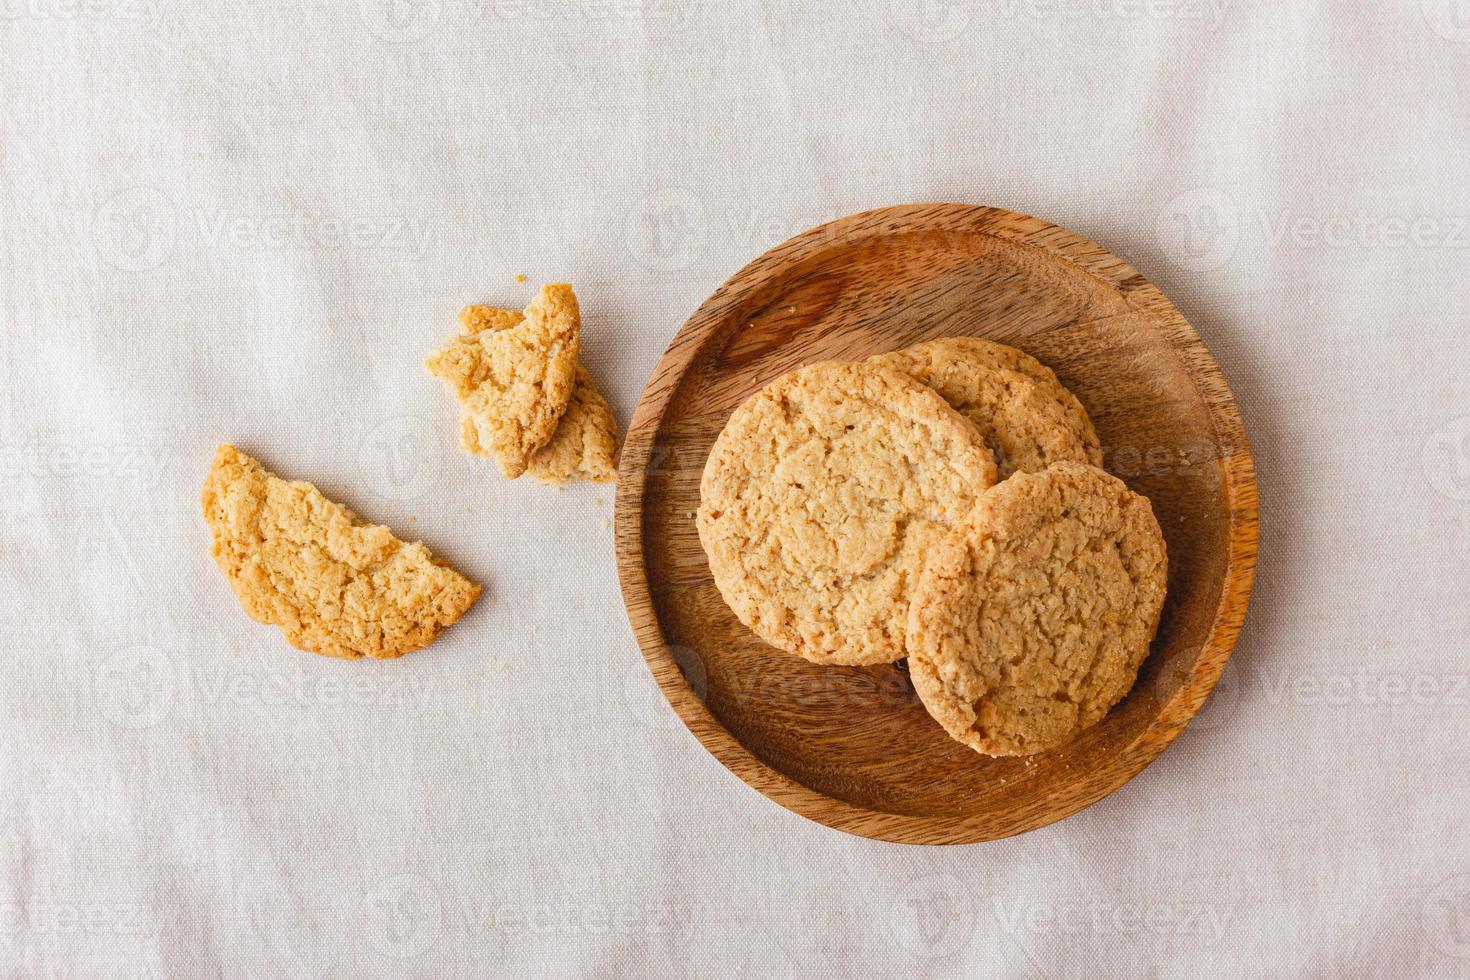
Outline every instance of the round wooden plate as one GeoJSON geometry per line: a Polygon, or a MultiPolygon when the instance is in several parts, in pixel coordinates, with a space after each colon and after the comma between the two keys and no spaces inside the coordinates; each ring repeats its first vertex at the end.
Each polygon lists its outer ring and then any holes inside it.
{"type": "Polygon", "coordinates": [[[1237,407],[1213,357],[1176,308],[1127,263],[1080,236],[1042,220],[1000,209],[950,204],[897,206],[858,214],[810,230],[763,254],[714,292],[680,331],[658,365],[635,411],[621,460],[615,529],[620,577],[631,624],[650,669],[675,711],[715,758],[772,800],[813,820],[861,836],[910,843],[965,843],[1016,835],[1068,816],[1122,786],[1169,745],[1206,698],[1230,654],[1246,613],[1258,538],[1253,462],[1237,407]],[[824,668],[775,650],[753,636],[727,608],[712,580],[693,522],[707,453],[734,408],[769,381],[801,365],[825,359],[857,359],[936,337],[979,335],[1020,347],[1050,366],[1087,407],[1101,436],[1108,469],[1151,500],[1169,546],[1168,596],[1157,638],[1132,692],[1101,722],[1064,747],[1029,759],[985,758],[951,739],[926,713],[901,666],[824,668]]]}

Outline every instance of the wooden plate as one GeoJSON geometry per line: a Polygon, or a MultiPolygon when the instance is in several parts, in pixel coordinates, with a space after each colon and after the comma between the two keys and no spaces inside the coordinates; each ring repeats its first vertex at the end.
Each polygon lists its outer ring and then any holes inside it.
{"type": "Polygon", "coordinates": [[[1258,514],[1252,460],[1237,407],[1213,357],[1176,308],[1127,263],[1067,229],[1006,210],[950,204],[897,206],[858,214],[810,230],[761,255],[714,293],[679,332],[656,368],[637,406],[622,457],[615,516],[619,573],[631,623],[649,667],[671,705],[705,747],[739,777],[779,804],[827,826],[869,837],[909,843],[969,843],[1025,832],[1070,815],[1123,785],[1170,744],[1210,692],[1232,650],[1245,615],[1254,569],[1258,514]],[[987,759],[954,741],[926,714],[901,667],[836,668],[813,665],[764,645],[729,612],[712,580],[693,522],[706,455],[734,407],[771,380],[803,364],[826,359],[854,359],[953,334],[983,336],[1018,346],[1052,367],[1089,410],[1103,442],[1107,468],[1151,500],[1169,545],[1169,590],[1158,637],[1131,694],[1103,720],[1064,748],[1027,759],[987,759]]]}

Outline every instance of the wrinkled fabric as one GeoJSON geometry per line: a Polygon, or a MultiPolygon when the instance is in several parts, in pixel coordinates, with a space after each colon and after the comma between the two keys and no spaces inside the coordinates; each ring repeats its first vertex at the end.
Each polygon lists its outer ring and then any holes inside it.
{"type": "Polygon", "coordinates": [[[1470,364],[1465,331],[1470,299],[1470,12],[1460,0],[1364,4],[1254,0],[873,0],[851,5],[649,0],[363,0],[357,3],[14,0],[0,23],[0,827],[0,976],[1370,976],[1470,976],[1469,780],[1470,364]],[[1052,219],[1126,256],[1176,302],[1214,352],[1240,403],[1261,475],[1261,564],[1249,621],[1219,690],[1173,747],[1122,790],[1064,822],[1008,841],[944,849],[859,840],[803,820],[750,790],[700,748],[656,691],[628,629],[614,567],[612,487],[511,482],[457,448],[456,406],[421,366],[470,302],[520,309],[545,281],[572,281],[584,308],[583,361],[625,426],[657,358],[692,310],[744,262],[810,225],[872,206],[935,199],[1000,205],[1052,219]],[[227,441],[430,550],[487,587],[479,604],[431,648],[391,663],[337,662],[300,653],[243,615],[210,558],[197,495],[216,443],[227,441]]]}

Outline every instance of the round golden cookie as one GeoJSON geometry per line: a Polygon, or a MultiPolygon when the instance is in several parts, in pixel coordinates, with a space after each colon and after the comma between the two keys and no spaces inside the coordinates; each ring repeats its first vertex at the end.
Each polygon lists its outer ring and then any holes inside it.
{"type": "Polygon", "coordinates": [[[1100,466],[1103,460],[1098,436],[1083,406],[1046,366],[1024,352],[1003,344],[972,337],[938,339],[870,359],[874,362],[903,372],[937,391],[954,408],[973,422],[994,454],[1002,480],[1016,472],[1035,472],[1057,462],[1072,461],[1100,466]]]}
{"type": "Polygon", "coordinates": [[[928,388],[902,374],[871,365],[830,362],[805,367],[776,380],[737,408],[714,444],[703,474],[697,527],[716,585],[739,619],[768,643],[819,664],[883,664],[905,656],[905,615],[925,555],[960,521],[997,477],[994,461],[971,425],[928,388]]]}
{"type": "Polygon", "coordinates": [[[1148,500],[1102,470],[1076,463],[1060,463],[1034,474],[1020,472],[983,494],[970,516],[931,553],[909,611],[907,638],[911,679],[927,710],[953,737],[986,755],[1030,755],[1058,746],[1103,717],[1130,690],[1156,631],[1166,589],[1167,562],[1164,541],[1148,500]]]}

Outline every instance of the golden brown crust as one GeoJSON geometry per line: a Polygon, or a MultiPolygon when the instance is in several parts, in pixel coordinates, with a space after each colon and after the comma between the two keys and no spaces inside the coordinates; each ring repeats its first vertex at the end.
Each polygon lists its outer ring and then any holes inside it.
{"type": "Polygon", "coordinates": [[[1098,436],[1083,406],[1046,366],[1018,349],[972,336],[938,339],[870,359],[875,362],[906,373],[934,389],[959,412],[973,422],[994,454],[1002,480],[1016,472],[1036,472],[1056,462],[1072,461],[1101,466],[1102,456],[1098,436]]]}
{"type": "MultiPolygon", "coordinates": [[[[611,408],[579,361],[571,398],[551,440],[534,454],[527,466],[527,472],[546,483],[559,484],[575,479],[584,479],[595,482],[609,482],[616,479],[619,438],[616,421],[611,408]]],[[[522,312],[483,306],[468,306],[460,312],[462,327],[466,334],[511,329],[523,320],[522,312]]],[[[461,419],[461,445],[470,453],[488,455],[480,445],[477,428],[468,415],[461,419]]]]}
{"type": "Polygon", "coordinates": [[[703,476],[697,526],[716,583],[736,616],[766,642],[820,664],[868,664],[888,662],[904,656],[904,615],[926,551],[967,513],[979,493],[994,482],[996,466],[972,427],[933,392],[904,375],[871,365],[829,362],[808,366],[776,380],[735,410],[712,448],[703,476]]]}
{"type": "Polygon", "coordinates": [[[201,494],[201,508],[213,535],[212,554],[247,614],[260,622],[278,626],[293,645],[307,651],[340,658],[393,658],[427,645],[445,628],[458,620],[480,595],[481,587],[434,559],[421,543],[403,543],[385,527],[364,523],[347,509],[326,499],[310,483],[282,480],[264,469],[258,462],[227,444],[219,446],[201,494]]]}
{"type": "Polygon", "coordinates": [[[565,284],[547,284],[525,311],[523,321],[502,329],[476,329],[474,319],[461,316],[464,332],[448,341],[424,363],[429,371],[443,380],[447,389],[457,398],[475,427],[477,451],[494,457],[506,477],[516,478],[525,472],[534,453],[550,441],[573,393],[580,342],[580,313],[571,287],[565,284]]]}
{"type": "Polygon", "coordinates": [[[1029,755],[1058,746],[1103,717],[1131,687],[1157,629],[1168,575],[1164,541],[1148,501],[1099,468],[1062,462],[1036,474],[1018,473],[985,493],[967,519],[940,543],[928,560],[908,615],[908,644],[911,681],[929,711],[953,737],[987,755],[1029,755]]]}
{"type": "Polygon", "coordinates": [[[525,319],[524,311],[518,310],[502,309],[483,305],[471,305],[463,308],[460,312],[461,332],[470,336],[483,331],[497,331],[507,329],[516,325],[525,319]]]}

